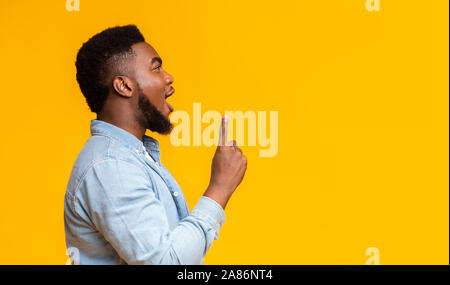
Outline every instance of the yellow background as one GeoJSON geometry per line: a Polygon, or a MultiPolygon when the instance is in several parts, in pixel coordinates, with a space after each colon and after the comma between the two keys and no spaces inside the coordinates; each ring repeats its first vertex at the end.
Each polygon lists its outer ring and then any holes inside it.
{"type": "MultiPolygon", "coordinates": [[[[1,129],[0,152],[1,193],[0,204],[0,264],[62,264],[66,263],[63,217],[63,199],[70,171],[77,155],[90,135],[89,123],[96,116],[89,111],[75,79],[75,56],[81,44],[94,34],[110,26],[135,23],[163,58],[165,69],[174,76],[176,92],[169,100],[176,110],[192,111],[192,102],[202,102],[202,110],[279,111],[279,152],[274,158],[259,158],[259,147],[243,147],[249,162],[245,179],[227,205],[225,225],[205,258],[205,264],[365,264],[367,247],[378,247],[381,264],[449,264],[449,252],[448,100],[449,90],[449,2],[444,0],[424,1],[381,1],[381,12],[367,12],[364,0],[344,1],[143,1],[81,1],[80,12],[66,12],[64,0],[42,1],[14,1],[0,0],[1,129]]],[[[157,136],[162,146],[162,159],[182,187],[192,210],[207,186],[214,147],[172,147],[168,137],[157,136]]]]}

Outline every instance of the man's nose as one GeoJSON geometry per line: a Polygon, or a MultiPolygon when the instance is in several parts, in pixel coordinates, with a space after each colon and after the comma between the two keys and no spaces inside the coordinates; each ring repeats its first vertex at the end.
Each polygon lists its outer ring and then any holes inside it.
{"type": "Polygon", "coordinates": [[[171,85],[174,81],[174,80],[173,76],[168,73],[166,73],[166,81],[167,85],[171,85]]]}

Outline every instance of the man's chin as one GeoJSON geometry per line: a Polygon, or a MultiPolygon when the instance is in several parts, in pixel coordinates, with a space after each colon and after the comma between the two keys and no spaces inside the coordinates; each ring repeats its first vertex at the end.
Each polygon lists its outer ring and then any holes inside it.
{"type": "MultiPolygon", "coordinates": [[[[139,96],[139,108],[141,112],[142,121],[145,122],[148,130],[164,135],[170,134],[173,128],[173,126],[170,121],[169,116],[171,112],[166,113],[163,111],[159,111],[145,96],[139,96]]],[[[164,110],[169,111],[171,110],[164,110]]]]}
{"type": "Polygon", "coordinates": [[[153,128],[148,128],[150,131],[155,132],[162,135],[168,135],[172,132],[174,125],[170,123],[168,124],[163,126],[159,126],[158,128],[151,127],[153,128]]]}
{"type": "Polygon", "coordinates": [[[163,135],[170,135],[170,133],[171,133],[173,128],[170,129],[166,131],[158,132],[157,131],[158,134],[163,135]]]}

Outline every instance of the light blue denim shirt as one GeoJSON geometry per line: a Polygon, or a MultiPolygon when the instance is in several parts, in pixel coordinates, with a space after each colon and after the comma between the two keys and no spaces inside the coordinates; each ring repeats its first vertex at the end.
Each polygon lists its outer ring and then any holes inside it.
{"type": "Polygon", "coordinates": [[[160,162],[159,142],[146,135],[142,141],[130,133],[118,127],[100,120],[91,120],[91,136],[78,156],[72,170],[66,191],[64,203],[64,215],[66,242],[73,263],[84,264],[203,264],[203,258],[214,240],[218,238],[219,231],[225,220],[225,214],[222,207],[212,199],[202,196],[191,213],[182,190],[168,170],[160,162]]]}

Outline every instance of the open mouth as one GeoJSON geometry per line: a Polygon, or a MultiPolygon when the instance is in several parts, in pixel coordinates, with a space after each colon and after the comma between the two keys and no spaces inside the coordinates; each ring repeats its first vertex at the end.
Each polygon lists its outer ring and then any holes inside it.
{"type": "Polygon", "coordinates": [[[166,102],[171,113],[172,111],[173,113],[174,109],[171,104],[167,102],[167,98],[171,96],[175,91],[175,90],[172,86],[170,90],[165,96],[166,102]]]}
{"type": "Polygon", "coordinates": [[[175,91],[175,90],[172,86],[171,88],[167,94],[166,93],[166,98],[171,96],[175,91]]]}

